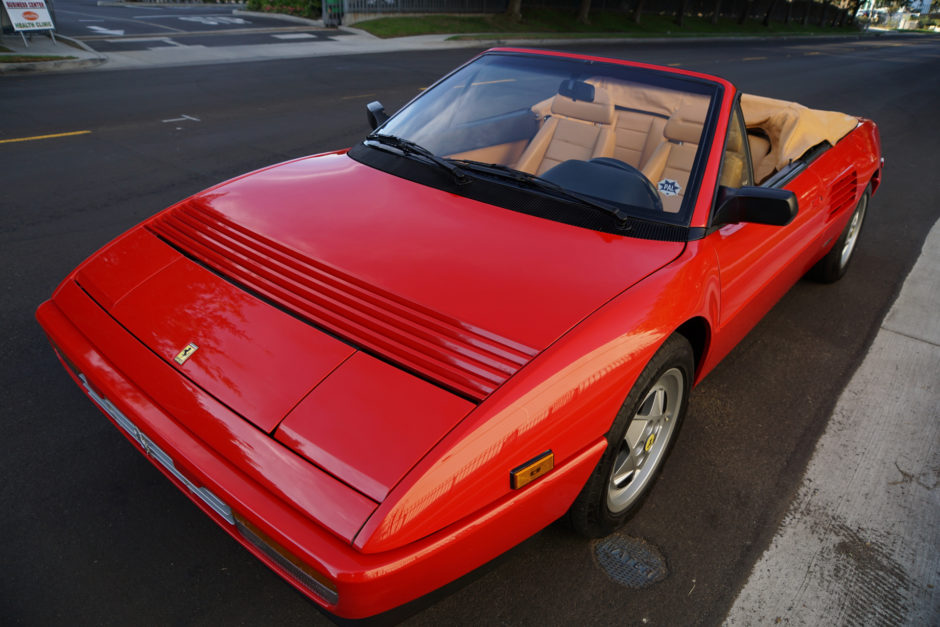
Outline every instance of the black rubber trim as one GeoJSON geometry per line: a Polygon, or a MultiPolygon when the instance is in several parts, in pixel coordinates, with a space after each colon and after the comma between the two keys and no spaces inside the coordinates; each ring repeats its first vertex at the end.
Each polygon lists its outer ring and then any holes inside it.
{"type": "Polygon", "coordinates": [[[460,182],[444,170],[417,158],[410,158],[361,143],[351,148],[347,155],[355,161],[395,176],[437,189],[521,213],[592,230],[623,236],[660,241],[685,242],[688,236],[688,227],[656,221],[653,212],[634,211],[638,217],[631,217],[623,229],[616,219],[604,213],[593,210],[575,201],[569,201],[511,181],[482,175],[467,182],[460,182]],[[648,212],[649,218],[639,217],[648,212]]]}

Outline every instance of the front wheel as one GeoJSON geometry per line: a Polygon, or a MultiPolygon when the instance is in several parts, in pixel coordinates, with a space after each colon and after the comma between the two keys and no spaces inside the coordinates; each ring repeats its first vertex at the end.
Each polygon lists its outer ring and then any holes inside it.
{"type": "Polygon", "coordinates": [[[808,275],[811,279],[824,283],[831,283],[837,281],[845,274],[853,255],[867,212],[870,195],[870,187],[862,195],[847,225],[830,251],[815,265],[809,270],[808,275]]]}
{"type": "Polygon", "coordinates": [[[590,537],[602,537],[616,530],[635,512],[648,494],[671,448],[687,408],[694,368],[693,351],[688,341],[682,335],[673,335],[659,349],[644,369],[618,413],[607,436],[608,447],[567,515],[575,530],[590,537]]]}

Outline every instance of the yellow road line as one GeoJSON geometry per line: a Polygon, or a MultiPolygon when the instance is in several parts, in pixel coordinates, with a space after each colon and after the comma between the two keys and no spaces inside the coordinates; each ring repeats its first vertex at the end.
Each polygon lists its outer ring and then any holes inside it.
{"type": "Polygon", "coordinates": [[[43,135],[28,137],[8,139],[0,139],[0,144],[31,141],[56,138],[89,134],[93,131],[87,130],[81,130],[83,131],[78,131],[54,134],[43,135]]]}
{"type": "Polygon", "coordinates": [[[364,98],[370,97],[374,97],[376,95],[373,93],[367,93],[369,94],[365,94],[353,95],[341,97],[341,100],[359,99],[364,98]]]}
{"type": "Polygon", "coordinates": [[[768,58],[765,56],[761,56],[757,57],[747,57],[742,59],[742,61],[750,61],[765,60],[768,58]]]}
{"type": "Polygon", "coordinates": [[[681,63],[671,63],[667,65],[670,67],[677,67],[681,66],[681,63]]]}

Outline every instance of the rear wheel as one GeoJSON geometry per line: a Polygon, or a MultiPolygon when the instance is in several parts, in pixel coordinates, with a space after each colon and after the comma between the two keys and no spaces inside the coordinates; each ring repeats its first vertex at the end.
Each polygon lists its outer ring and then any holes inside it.
{"type": "Polygon", "coordinates": [[[682,335],[674,335],[667,340],[646,366],[621,408],[607,436],[608,448],[568,513],[569,521],[576,530],[590,537],[601,537],[615,531],[637,510],[649,492],[671,448],[686,411],[694,368],[692,347],[682,335]]]}
{"type": "Polygon", "coordinates": [[[831,250],[807,273],[811,279],[824,283],[831,283],[840,279],[845,273],[853,256],[867,211],[870,195],[870,188],[865,190],[856,207],[848,223],[831,250]]]}

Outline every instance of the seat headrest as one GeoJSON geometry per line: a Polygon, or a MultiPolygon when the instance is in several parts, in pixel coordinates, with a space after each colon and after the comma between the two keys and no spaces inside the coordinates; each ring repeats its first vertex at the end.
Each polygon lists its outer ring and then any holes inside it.
{"type": "Polygon", "coordinates": [[[761,135],[748,132],[748,141],[752,158],[755,162],[769,154],[771,146],[769,140],[761,135]]]}
{"type": "Polygon", "coordinates": [[[614,106],[606,90],[586,83],[575,81],[564,81],[557,94],[553,99],[551,108],[552,114],[600,124],[612,124],[614,117],[614,106]],[[592,96],[591,100],[582,99],[588,95],[592,96]]]}
{"type": "Polygon", "coordinates": [[[696,102],[684,103],[669,119],[666,123],[663,133],[667,139],[684,143],[699,144],[707,111],[707,102],[696,102]]]}

